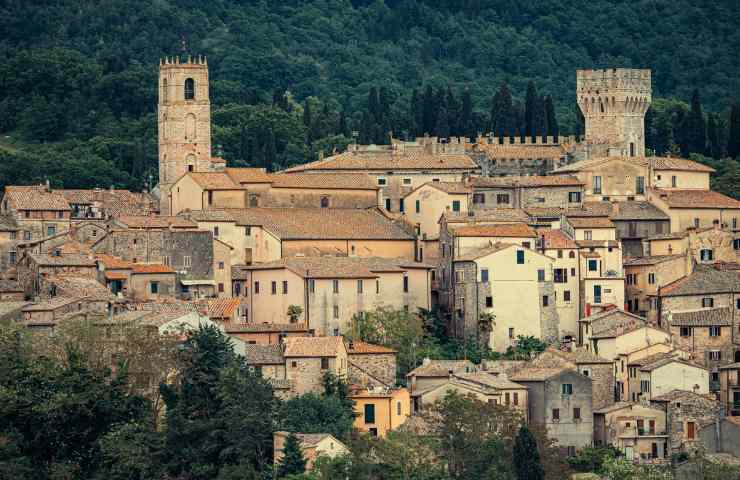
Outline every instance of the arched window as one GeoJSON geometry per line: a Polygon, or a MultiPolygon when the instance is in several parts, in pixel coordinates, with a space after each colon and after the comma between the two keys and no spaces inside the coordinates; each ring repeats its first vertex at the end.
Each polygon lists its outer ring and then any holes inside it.
{"type": "Polygon", "coordinates": [[[575,252],[571,250],[569,253],[569,258],[575,258],[575,252]]]}
{"type": "Polygon", "coordinates": [[[187,100],[191,100],[195,98],[195,83],[193,79],[189,78],[185,80],[184,89],[184,98],[187,100]]]}
{"type": "Polygon", "coordinates": [[[328,208],[329,206],[329,197],[327,196],[322,196],[320,200],[320,207],[323,208],[328,208]]]}
{"type": "Polygon", "coordinates": [[[162,89],[162,103],[167,103],[168,101],[168,83],[166,77],[164,80],[163,78],[162,89]]]}

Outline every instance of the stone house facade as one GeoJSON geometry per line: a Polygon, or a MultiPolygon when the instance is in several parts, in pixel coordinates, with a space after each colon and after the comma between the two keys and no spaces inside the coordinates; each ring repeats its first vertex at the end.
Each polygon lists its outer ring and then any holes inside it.
{"type": "Polygon", "coordinates": [[[674,390],[658,397],[653,397],[649,402],[666,411],[666,418],[667,432],[669,436],[668,445],[670,454],[682,452],[692,452],[701,446],[699,432],[702,427],[715,422],[719,413],[719,403],[711,395],[704,395],[682,390],[674,390]]]}
{"type": "Polygon", "coordinates": [[[25,242],[37,240],[70,230],[71,224],[71,208],[64,196],[52,190],[48,184],[44,185],[30,186],[6,186],[0,209],[0,213],[11,216],[18,228],[18,239],[25,242]]]}
{"type": "Polygon", "coordinates": [[[471,177],[467,182],[473,189],[471,209],[506,208],[549,207],[564,208],[581,208],[583,199],[583,183],[575,177],[563,176],[509,176],[505,177],[471,177]]]}
{"type": "Polygon", "coordinates": [[[336,336],[329,337],[289,337],[284,340],[285,349],[283,353],[286,364],[286,379],[290,381],[293,394],[300,395],[311,392],[316,393],[323,393],[323,376],[329,372],[342,379],[346,379],[348,374],[348,357],[347,350],[342,337],[336,336]]]}
{"type": "Polygon", "coordinates": [[[666,420],[666,412],[657,406],[651,406],[647,404],[620,402],[594,411],[594,443],[598,446],[611,445],[617,448],[625,455],[626,459],[638,462],[649,462],[660,461],[667,458],[669,454],[666,420]]]}
{"type": "Polygon", "coordinates": [[[397,375],[396,356],[396,351],[379,345],[374,345],[359,341],[348,341],[346,343],[348,354],[348,379],[350,383],[366,386],[373,386],[375,385],[391,387],[396,384],[397,375]]]}
{"type": "Polygon", "coordinates": [[[655,316],[656,309],[651,305],[651,297],[654,298],[659,288],[685,276],[694,267],[691,259],[685,255],[677,254],[673,255],[634,257],[624,259],[624,269],[626,282],[625,293],[627,311],[634,313],[646,318],[652,323],[657,323],[655,316]]]}

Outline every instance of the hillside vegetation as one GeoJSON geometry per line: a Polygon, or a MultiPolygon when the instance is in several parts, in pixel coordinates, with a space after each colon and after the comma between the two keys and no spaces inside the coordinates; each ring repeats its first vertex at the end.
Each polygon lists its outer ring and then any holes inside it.
{"type": "Polygon", "coordinates": [[[718,158],[736,154],[729,111],[739,87],[740,3],[730,0],[697,3],[686,0],[597,1],[547,0],[516,2],[497,0],[280,1],[196,0],[10,0],[0,3],[0,133],[0,185],[44,180],[70,187],[117,186],[142,188],[151,174],[156,183],[156,84],[158,60],[166,55],[207,54],[212,88],[214,142],[232,164],[276,168],[315,159],[320,149],[327,153],[345,147],[357,130],[361,141],[387,142],[389,130],[399,137],[417,134],[474,134],[492,128],[492,99],[504,84],[514,100],[508,133],[525,129],[526,109],[535,105],[551,132],[554,117],[560,134],[576,133],[579,127],[575,99],[575,69],[586,67],[651,67],[655,101],[651,119],[649,145],[659,151],[695,152],[718,158]],[[705,144],[695,149],[697,123],[686,122],[694,89],[703,104],[705,144]]]}

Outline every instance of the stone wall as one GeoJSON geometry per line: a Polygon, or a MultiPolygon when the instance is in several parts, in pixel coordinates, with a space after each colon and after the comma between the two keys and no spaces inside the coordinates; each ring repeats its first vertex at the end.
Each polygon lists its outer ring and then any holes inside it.
{"type": "Polygon", "coordinates": [[[651,402],[667,411],[667,426],[669,438],[669,453],[674,454],[683,451],[691,451],[699,446],[699,431],[701,427],[715,421],[719,406],[717,402],[705,396],[695,394],[691,392],[679,392],[673,396],[669,402],[651,402]],[[692,440],[687,437],[687,422],[695,422],[695,438],[692,440]]]}
{"type": "Polygon", "coordinates": [[[348,376],[350,383],[356,383],[362,385],[381,385],[392,386],[396,384],[396,356],[394,353],[382,354],[368,354],[352,353],[348,356],[349,360],[348,376]]]}

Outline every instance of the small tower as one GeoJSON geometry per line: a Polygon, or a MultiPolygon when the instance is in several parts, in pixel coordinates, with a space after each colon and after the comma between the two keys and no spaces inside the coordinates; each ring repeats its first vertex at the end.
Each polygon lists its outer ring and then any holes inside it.
{"type": "Polygon", "coordinates": [[[169,213],[169,195],[172,184],[181,176],[189,171],[202,172],[209,171],[211,167],[211,131],[208,68],[205,58],[188,58],[183,64],[178,57],[160,60],[158,113],[159,175],[160,209],[163,214],[169,213]]]}
{"type": "Polygon", "coordinates": [[[585,118],[585,142],[591,145],[591,156],[645,156],[645,134],[644,117],[651,103],[651,71],[647,69],[615,69],[598,70],[577,70],[577,98],[578,104],[585,118]]]}

